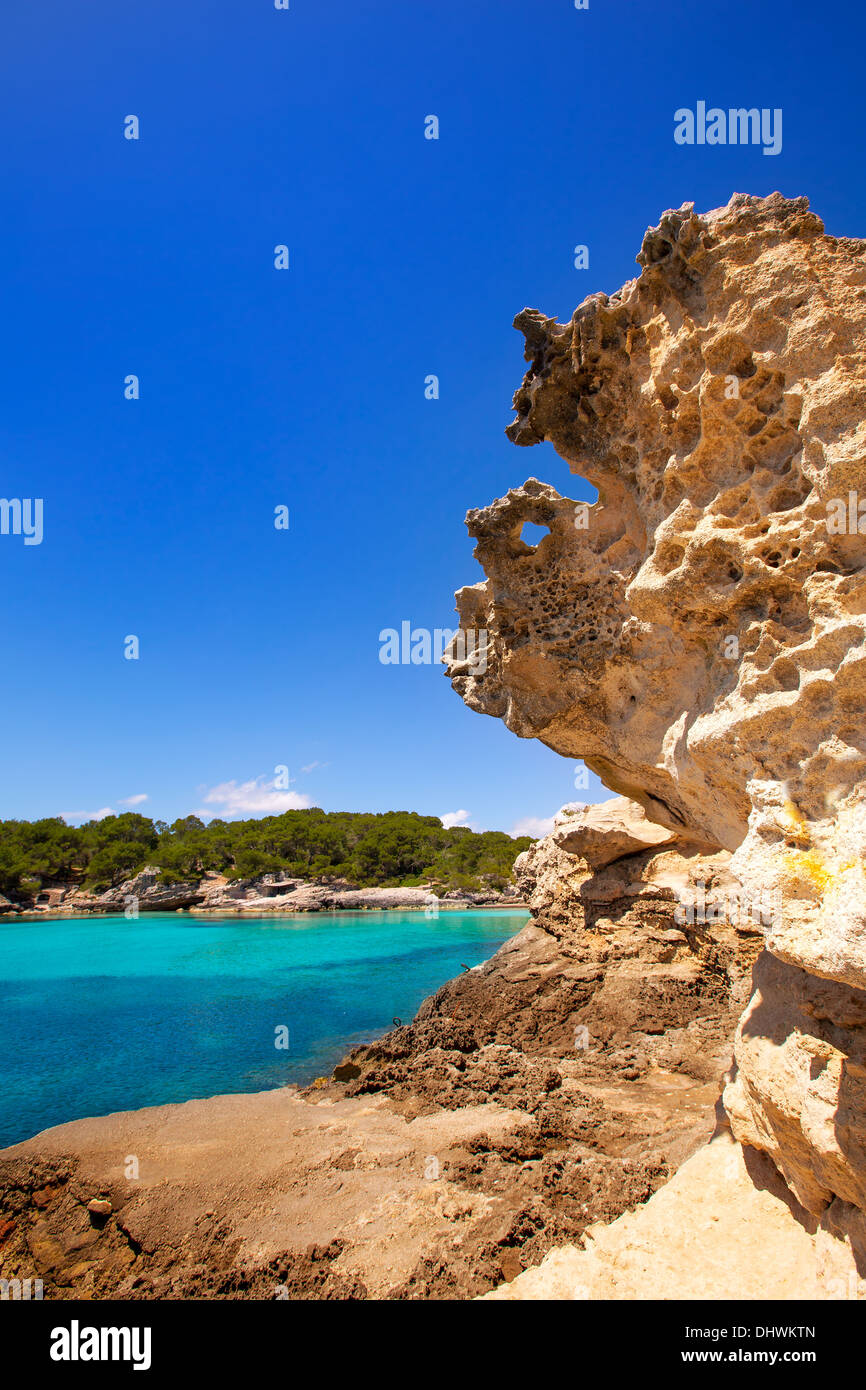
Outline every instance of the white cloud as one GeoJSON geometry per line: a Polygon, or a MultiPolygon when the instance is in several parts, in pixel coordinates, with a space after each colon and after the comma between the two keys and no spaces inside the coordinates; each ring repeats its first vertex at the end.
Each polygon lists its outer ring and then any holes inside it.
{"type": "Polygon", "coordinates": [[[323,763],[318,761],[314,761],[300,769],[302,774],[308,774],[315,770],[325,768],[331,765],[328,763],[323,763]]]}
{"type": "MultiPolygon", "coordinates": [[[[71,824],[78,824],[93,820],[99,821],[107,817],[122,814],[111,806],[106,806],[94,811],[88,811],[84,810],[60,813],[60,818],[71,824]]],[[[122,807],[133,807],[141,804],[149,799],[148,794],[141,793],[125,798],[118,799],[118,805],[122,807]]]]}
{"type": "Polygon", "coordinates": [[[529,836],[536,838],[541,838],[551,832],[554,827],[554,816],[546,818],[540,817],[525,817],[514,824],[509,832],[512,837],[529,836]]]}
{"type": "Polygon", "coordinates": [[[207,806],[215,806],[215,810],[206,809],[195,812],[201,817],[221,817],[279,814],[292,809],[305,809],[311,806],[310,798],[295,792],[276,789],[274,779],[268,780],[261,776],[242,783],[233,780],[217,785],[205,793],[203,800],[207,806]]]}
{"type": "Polygon", "coordinates": [[[104,807],[96,811],[81,811],[60,813],[60,817],[69,823],[81,823],[93,820],[98,821],[116,814],[115,810],[110,807],[104,807]]]}
{"type": "Polygon", "coordinates": [[[470,814],[466,809],[461,809],[454,812],[446,813],[440,816],[443,827],[446,829],[468,824],[470,814]]]}

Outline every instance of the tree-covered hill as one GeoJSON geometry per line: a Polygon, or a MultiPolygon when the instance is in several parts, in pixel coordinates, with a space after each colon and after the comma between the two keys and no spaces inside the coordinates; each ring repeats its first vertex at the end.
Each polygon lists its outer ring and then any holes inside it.
{"type": "Polygon", "coordinates": [[[427,882],[468,890],[504,887],[510,880],[514,858],[532,842],[528,836],[515,839],[502,832],[477,833],[465,827],[445,828],[437,817],[405,812],[369,813],[327,812],[316,808],[243,821],[213,820],[207,825],[193,815],[168,824],[132,812],[73,827],[56,817],[34,821],[0,820],[0,893],[23,902],[46,887],[74,882],[95,892],[116,885],[147,865],[158,867],[166,883],[199,878],[210,870],[232,878],[247,878],[278,871],[309,880],[324,876],[343,878],[360,887],[410,885],[427,882]]]}

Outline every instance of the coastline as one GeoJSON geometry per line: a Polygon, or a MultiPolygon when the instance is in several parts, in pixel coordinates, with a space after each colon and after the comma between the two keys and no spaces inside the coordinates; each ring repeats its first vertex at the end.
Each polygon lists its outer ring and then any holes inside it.
{"type": "Polygon", "coordinates": [[[733,1029],[747,997],[762,932],[752,922],[709,914],[695,931],[680,911],[684,884],[728,874],[725,854],[706,855],[647,821],[635,805],[619,799],[591,808],[565,808],[553,833],[519,858],[516,875],[532,917],[487,960],[453,978],[422,1003],[413,1021],[353,1047],[326,1077],[249,1093],[229,1093],[68,1121],[0,1151],[0,1272],[5,1279],[40,1278],[49,1300],[301,1299],[672,1299],[856,1297],[850,1250],[797,1204],[768,1157],[735,1144],[720,1092],[730,1072],[733,1029]]]}
{"type": "MultiPolygon", "coordinates": [[[[168,911],[179,916],[230,917],[255,917],[260,916],[294,918],[316,917],[317,911],[310,909],[296,909],[292,912],[273,909],[266,913],[258,906],[247,908],[236,906],[231,908],[221,907],[182,908],[167,909],[156,907],[140,908],[139,919],[164,914],[168,911]]],[[[0,914],[0,926],[4,921],[27,922],[81,920],[122,915],[109,908],[68,912],[38,911],[0,914]]],[[[438,913],[477,912],[529,912],[529,904],[523,900],[505,902],[470,904],[463,902],[439,904],[438,913]]],[[[425,909],[416,903],[400,907],[393,905],[378,907],[372,905],[355,908],[332,908],[320,913],[323,916],[352,916],[368,912],[418,912],[425,916],[425,909]]]]}
{"type": "Polygon", "coordinates": [[[0,1153],[0,1264],[5,1277],[39,1273],[51,1298],[466,1298],[482,1295],[538,1266],[552,1249],[580,1244],[589,1228],[641,1207],[715,1133],[715,1112],[753,944],[721,923],[699,940],[673,928],[676,899],[665,883],[681,859],[668,846],[644,846],[616,833],[616,861],[597,870],[570,856],[566,874],[559,845],[542,841],[521,861],[520,888],[533,916],[486,961],[451,979],[422,1003],[413,1021],[353,1048],[332,1070],[309,1085],[189,1101],[62,1123],[0,1153]]]}
{"type": "Polygon", "coordinates": [[[521,911],[457,911],[429,919],[423,912],[394,910],[292,915],[149,913],[136,919],[93,917],[8,923],[0,932],[3,944],[1,1012],[8,1044],[0,1068],[0,1148],[21,1141],[48,1127],[76,1119],[221,1094],[246,1093],[293,1084],[304,1086],[331,1072],[353,1045],[380,1037],[398,1019],[412,1019],[420,1005],[450,977],[489,958],[506,938],[524,928],[528,914],[521,911]],[[65,1043],[61,1064],[45,1055],[28,1060],[18,1043],[61,1020],[65,1043]]]}
{"type": "Polygon", "coordinates": [[[527,907],[513,883],[510,890],[450,888],[432,884],[358,887],[344,879],[320,878],[301,879],[274,872],[246,879],[229,880],[226,876],[211,871],[198,878],[169,884],[162,881],[159,868],[147,868],[103,893],[95,894],[70,881],[41,891],[36,901],[22,905],[0,898],[0,920],[30,920],[119,915],[133,918],[151,912],[186,912],[204,915],[291,915],[324,912],[379,910],[422,910],[431,916],[443,911],[527,907]]]}

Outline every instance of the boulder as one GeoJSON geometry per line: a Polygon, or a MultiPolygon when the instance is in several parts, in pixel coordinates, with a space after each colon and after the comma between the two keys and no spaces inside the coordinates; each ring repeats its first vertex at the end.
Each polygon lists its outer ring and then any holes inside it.
{"type": "Polygon", "coordinates": [[[570,854],[578,854],[594,868],[600,868],[618,859],[649,849],[673,844],[677,838],[676,833],[650,821],[640,806],[624,797],[617,797],[605,802],[573,809],[569,806],[558,813],[551,838],[570,854]]]}

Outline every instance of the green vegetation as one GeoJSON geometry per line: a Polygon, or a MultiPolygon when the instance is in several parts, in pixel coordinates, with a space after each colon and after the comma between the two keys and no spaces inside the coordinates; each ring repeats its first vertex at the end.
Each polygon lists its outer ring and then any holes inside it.
{"type": "Polygon", "coordinates": [[[74,881],[95,892],[114,886],[147,865],[157,867],[166,883],[195,880],[211,870],[236,879],[281,871],[300,879],[345,878],[358,887],[408,885],[430,882],[447,889],[480,890],[507,886],[515,857],[531,843],[530,837],[513,838],[501,832],[476,833],[465,827],[445,829],[438,818],[407,812],[370,813],[328,812],[310,808],[261,819],[228,822],[216,819],[207,825],[193,815],[168,824],[130,812],[73,828],[57,817],[35,821],[0,821],[0,893],[18,901],[30,899],[43,888],[74,881]]]}

